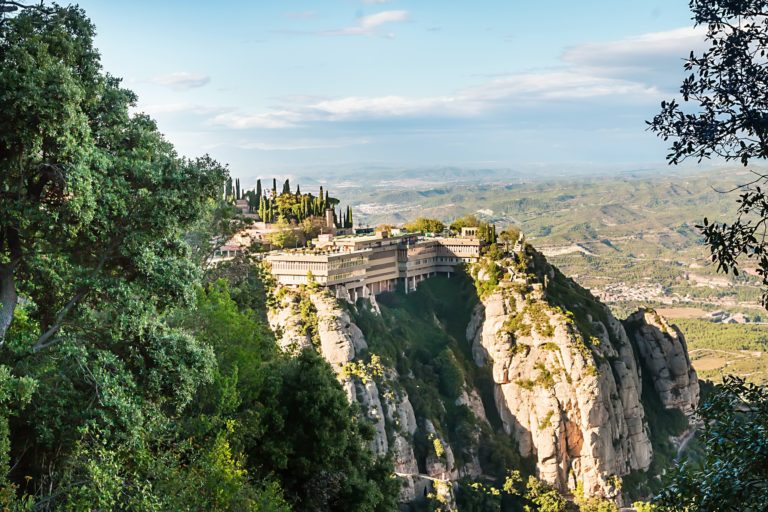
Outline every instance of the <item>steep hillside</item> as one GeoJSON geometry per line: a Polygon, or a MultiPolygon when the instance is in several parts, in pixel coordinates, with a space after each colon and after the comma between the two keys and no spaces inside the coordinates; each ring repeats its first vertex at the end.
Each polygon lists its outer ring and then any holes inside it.
{"type": "MultiPolygon", "coordinates": [[[[683,336],[651,312],[639,312],[623,323],[587,291],[549,265],[540,254],[528,246],[522,251],[488,258],[454,278],[434,278],[421,283],[415,294],[382,294],[375,303],[359,302],[355,307],[338,302],[320,288],[276,291],[277,304],[270,312],[270,321],[285,350],[314,347],[332,364],[351,399],[375,428],[370,447],[379,455],[392,454],[403,487],[400,499],[416,510],[425,505],[424,497],[469,511],[478,499],[478,489],[500,489],[513,469],[534,476],[563,493],[603,497],[625,502],[649,491],[649,476],[663,469],[655,460],[668,464],[676,448],[671,436],[683,435],[687,425],[686,416],[698,403],[698,382],[688,360],[683,336]]],[[[502,502],[510,504],[522,498],[502,493],[502,502]]]]}

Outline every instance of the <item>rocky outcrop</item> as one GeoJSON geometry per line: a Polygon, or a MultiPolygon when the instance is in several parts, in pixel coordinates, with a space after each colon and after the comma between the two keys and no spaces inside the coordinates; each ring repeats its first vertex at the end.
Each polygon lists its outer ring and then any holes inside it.
{"type": "MultiPolygon", "coordinates": [[[[369,348],[362,332],[351,320],[349,314],[334,297],[322,290],[305,290],[299,291],[282,288],[277,307],[269,311],[269,321],[273,330],[279,334],[278,345],[285,350],[293,351],[314,346],[331,365],[346,392],[350,403],[359,403],[362,412],[374,428],[375,434],[371,442],[371,450],[381,457],[392,452],[396,472],[403,481],[400,499],[408,503],[424,493],[424,489],[430,482],[418,479],[419,469],[413,449],[412,436],[418,428],[413,408],[405,391],[396,389],[397,373],[387,368],[375,381],[372,375],[355,375],[348,366],[369,348]]],[[[367,369],[363,366],[358,368],[364,373],[367,369]]]]}
{"type": "MultiPolygon", "coordinates": [[[[689,414],[698,404],[698,383],[681,333],[651,311],[640,311],[622,323],[592,295],[552,267],[528,245],[517,254],[477,265],[473,276],[482,296],[468,319],[461,322],[459,334],[466,324],[466,336],[450,353],[465,359],[456,367],[473,363],[481,369],[485,384],[481,401],[479,389],[466,381],[449,393],[432,389],[426,407],[423,396],[412,395],[424,418],[417,415],[406,390],[421,394],[430,383],[423,372],[415,388],[411,362],[406,360],[402,376],[393,368],[378,364],[361,329],[352,321],[354,316],[331,295],[319,289],[279,290],[277,304],[268,315],[283,350],[293,351],[313,346],[331,364],[351,403],[356,403],[376,431],[370,449],[379,456],[390,454],[402,485],[400,501],[411,502],[429,494],[453,500],[450,483],[465,478],[472,481],[486,478],[478,447],[490,434],[534,461],[538,477],[565,492],[580,487],[588,495],[619,497],[618,477],[650,468],[653,455],[642,397],[644,382],[651,382],[663,405],[689,414]],[[455,445],[457,434],[446,418],[458,410],[471,421],[463,423],[462,441],[455,445]]],[[[425,310],[423,329],[437,329],[436,337],[446,334],[446,318],[425,310]]],[[[406,335],[408,326],[383,322],[384,302],[370,306],[381,322],[406,335]]],[[[402,345],[397,345],[400,362],[406,355],[402,345]]],[[[367,331],[372,342],[383,343],[367,331]]],[[[437,373],[426,374],[439,381],[437,373]]]]}
{"type": "Polygon", "coordinates": [[[668,409],[677,409],[690,417],[698,405],[700,392],[697,375],[691,364],[684,336],[676,326],[670,324],[653,310],[641,309],[627,318],[625,322],[633,340],[643,364],[664,407],[668,409]]]}
{"type": "MultiPolygon", "coordinates": [[[[547,302],[542,295],[531,297],[529,287],[509,281],[502,284],[478,305],[468,331],[468,337],[472,342],[476,363],[490,365],[496,387],[496,405],[507,432],[516,438],[522,456],[536,459],[538,476],[561,490],[574,489],[579,482],[588,494],[613,495],[616,491],[613,477],[625,475],[631,471],[647,469],[650,464],[652,451],[646,428],[632,348],[619,321],[601,322],[586,314],[581,329],[572,316],[547,302]]],[[[612,318],[607,310],[601,310],[606,318],[612,318]]]]}

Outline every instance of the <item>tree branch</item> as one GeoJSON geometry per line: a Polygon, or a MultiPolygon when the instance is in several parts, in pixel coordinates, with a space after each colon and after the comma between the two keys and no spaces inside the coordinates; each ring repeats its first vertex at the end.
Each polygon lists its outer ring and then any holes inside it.
{"type": "MultiPolygon", "coordinates": [[[[51,339],[54,335],[58,333],[62,326],[65,318],[69,313],[91,290],[91,286],[87,286],[75,294],[59,312],[54,322],[47,331],[42,334],[32,348],[33,352],[37,353],[41,350],[50,346],[61,340],[61,338],[57,338],[51,339]]],[[[104,253],[101,258],[91,277],[96,277],[101,271],[108,258],[108,253],[104,253]]]]}

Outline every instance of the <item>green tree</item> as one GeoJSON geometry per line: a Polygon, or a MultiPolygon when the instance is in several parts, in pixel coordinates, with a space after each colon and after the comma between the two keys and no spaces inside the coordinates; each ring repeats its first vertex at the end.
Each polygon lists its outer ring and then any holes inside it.
{"type": "Polygon", "coordinates": [[[275,231],[270,233],[268,237],[270,244],[278,248],[288,248],[296,246],[298,243],[298,238],[293,226],[288,223],[282,216],[275,225],[275,231]]]}
{"type": "Polygon", "coordinates": [[[0,338],[5,342],[0,359],[16,377],[36,384],[24,415],[9,410],[11,479],[19,485],[29,486],[24,476],[32,476],[34,493],[65,496],[70,484],[61,477],[69,466],[77,465],[77,447],[87,431],[100,433],[102,446],[110,452],[163,436],[166,423],[189,403],[201,383],[211,380],[214,363],[212,350],[185,332],[167,326],[164,317],[193,298],[191,285],[201,276],[184,236],[220,198],[227,176],[226,169],[207,157],[191,160],[180,158],[146,115],[129,113],[137,97],[120,86],[120,80],[103,72],[93,43],[94,27],[78,7],[56,7],[26,10],[0,24],[0,179],[0,338]]]}
{"type": "MultiPolygon", "coordinates": [[[[207,200],[216,198],[226,176],[224,169],[207,157],[192,161],[180,159],[157,131],[154,121],[143,115],[129,115],[129,108],[135,105],[135,94],[120,87],[120,80],[102,73],[93,43],[93,26],[77,8],[58,8],[49,10],[27,10],[0,26],[0,88],[5,92],[0,98],[0,165],[4,170],[0,177],[0,291],[0,341],[6,335],[20,293],[36,304],[35,316],[42,330],[35,347],[38,351],[51,343],[76,309],[99,288],[121,282],[119,276],[148,285],[157,265],[169,265],[182,272],[193,272],[180,258],[186,248],[178,242],[180,233],[203,212],[207,200]],[[155,249],[152,263],[146,258],[155,249]]],[[[175,284],[157,298],[182,293],[175,284]]]]}
{"type": "Polygon", "coordinates": [[[656,499],[660,510],[700,512],[729,511],[754,512],[768,510],[768,467],[765,462],[768,458],[768,438],[764,435],[768,428],[768,391],[766,387],[750,384],[737,377],[726,377],[722,386],[718,386],[700,407],[698,412],[702,421],[701,441],[704,447],[704,455],[699,464],[683,463],[672,472],[666,481],[664,489],[656,499]]]}
{"type": "Polygon", "coordinates": [[[472,215],[468,215],[455,219],[450,225],[450,229],[456,232],[460,232],[462,228],[467,227],[480,227],[481,222],[476,216],[472,215]]]}
{"type": "Polygon", "coordinates": [[[389,460],[375,460],[367,444],[372,435],[371,427],[358,421],[328,363],[312,350],[305,350],[294,359],[279,359],[274,362],[264,386],[254,399],[260,406],[243,418],[242,434],[248,467],[263,474],[274,474],[281,483],[286,497],[297,510],[311,510],[388,511],[397,509],[397,497],[400,484],[392,475],[392,466],[389,460]]]}
{"type": "MultiPolygon", "coordinates": [[[[765,84],[768,79],[768,62],[765,58],[765,49],[768,45],[768,2],[764,0],[690,0],[696,25],[706,25],[709,46],[700,56],[692,52],[683,66],[690,74],[681,85],[682,104],[675,100],[661,102],[661,111],[649,124],[650,129],[666,141],[671,140],[672,144],[667,159],[671,165],[691,158],[700,161],[714,157],[730,161],[737,161],[746,167],[765,160],[768,155],[768,103],[765,96],[765,84]]],[[[754,179],[742,187],[736,219],[732,223],[711,222],[706,217],[700,227],[718,270],[737,273],[743,257],[751,258],[757,265],[764,287],[768,287],[768,254],[762,229],[768,218],[764,186],[768,179],[763,172],[754,171],[754,179]]],[[[763,293],[763,304],[768,306],[768,295],[763,293]]]]}
{"type": "Polygon", "coordinates": [[[413,221],[405,224],[403,227],[409,231],[415,232],[436,233],[440,233],[444,231],[445,225],[439,220],[420,217],[413,221]]]}

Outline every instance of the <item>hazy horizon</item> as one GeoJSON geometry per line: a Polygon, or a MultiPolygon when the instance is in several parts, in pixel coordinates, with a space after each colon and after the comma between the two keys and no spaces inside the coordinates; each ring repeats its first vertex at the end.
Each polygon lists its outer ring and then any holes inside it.
{"type": "Polygon", "coordinates": [[[79,2],[96,25],[104,67],[139,95],[138,110],[148,112],[184,156],[208,153],[231,166],[233,176],[246,180],[278,173],[291,174],[350,166],[420,167],[425,166],[564,168],[573,167],[663,168],[666,145],[645,130],[645,121],[654,115],[661,100],[675,96],[683,74],[682,58],[702,44],[702,31],[693,29],[687,1],[645,0],[628,4],[597,0],[575,4],[561,0],[544,4],[492,1],[460,5],[400,0],[287,1],[276,3],[230,2],[224,10],[203,2],[85,1],[79,2]]]}

